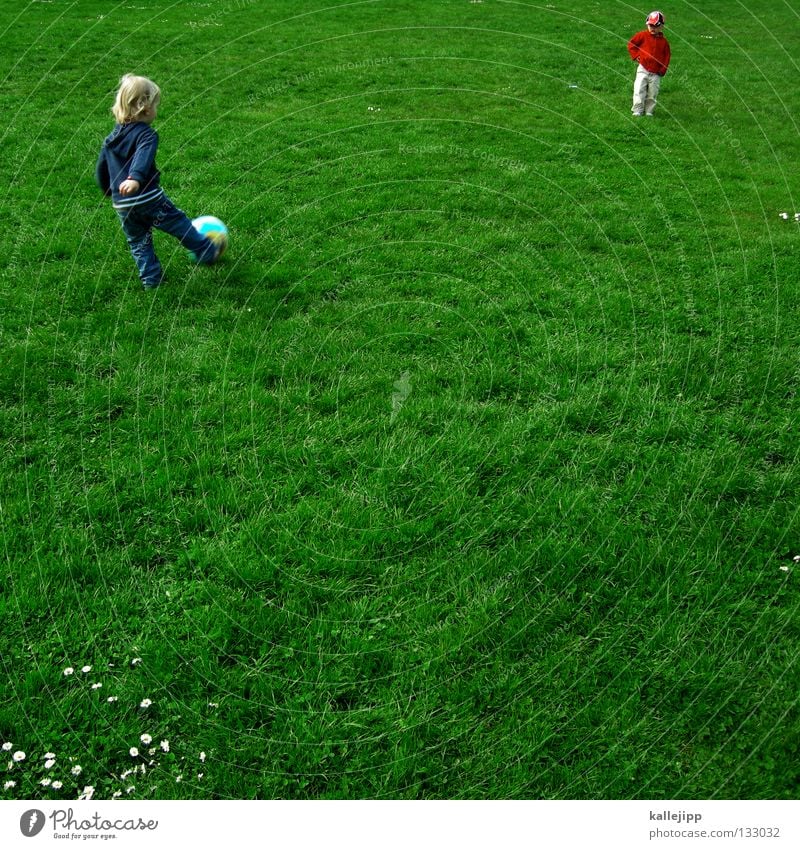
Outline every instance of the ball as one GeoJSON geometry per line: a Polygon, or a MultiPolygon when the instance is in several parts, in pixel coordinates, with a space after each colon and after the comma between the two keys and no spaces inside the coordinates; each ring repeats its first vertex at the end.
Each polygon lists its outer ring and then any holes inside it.
{"type": "MultiPolygon", "coordinates": [[[[229,239],[229,232],[227,227],[219,218],[209,215],[204,215],[192,220],[193,227],[200,233],[210,239],[219,246],[219,251],[216,259],[220,258],[227,248],[229,239]]],[[[196,255],[190,251],[190,256],[194,261],[198,261],[196,255]]]]}

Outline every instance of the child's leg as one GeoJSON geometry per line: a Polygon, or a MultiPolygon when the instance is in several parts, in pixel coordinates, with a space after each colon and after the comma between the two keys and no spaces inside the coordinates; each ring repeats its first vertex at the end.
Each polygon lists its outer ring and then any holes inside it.
{"type": "Polygon", "coordinates": [[[647,93],[645,101],[645,114],[651,116],[653,115],[657,102],[661,79],[660,75],[652,73],[648,75],[649,80],[647,89],[647,93]]]}
{"type": "Polygon", "coordinates": [[[152,241],[152,221],[146,210],[136,207],[124,210],[117,210],[122,226],[142,283],[145,288],[156,288],[162,280],[163,274],[161,265],[155,254],[152,241]]]}
{"type": "Polygon", "coordinates": [[[645,102],[647,87],[648,74],[644,67],[639,65],[635,76],[633,96],[632,114],[636,116],[640,116],[644,114],[645,108],[645,102]]]}
{"type": "Polygon", "coordinates": [[[184,212],[177,208],[165,194],[154,221],[154,226],[178,239],[185,248],[194,253],[200,263],[211,264],[217,259],[219,249],[213,241],[202,235],[192,226],[191,222],[184,212]]]}

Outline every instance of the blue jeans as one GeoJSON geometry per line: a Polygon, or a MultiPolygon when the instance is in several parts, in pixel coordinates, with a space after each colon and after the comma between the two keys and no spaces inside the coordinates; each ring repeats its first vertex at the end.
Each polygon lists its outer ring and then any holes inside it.
{"type": "Polygon", "coordinates": [[[166,194],[150,202],[125,209],[117,209],[120,220],[144,288],[156,288],[163,280],[163,270],[153,248],[152,231],[153,227],[177,238],[186,249],[194,253],[200,263],[207,264],[213,263],[217,257],[218,251],[215,243],[195,230],[187,216],[173,204],[166,194]]]}

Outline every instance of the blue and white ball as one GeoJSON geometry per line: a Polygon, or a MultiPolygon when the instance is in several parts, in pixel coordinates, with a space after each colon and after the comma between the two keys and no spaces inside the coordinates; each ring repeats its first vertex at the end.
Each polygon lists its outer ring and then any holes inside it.
{"type": "MultiPolygon", "coordinates": [[[[205,215],[192,220],[193,227],[200,233],[210,239],[219,246],[219,251],[216,259],[220,258],[227,248],[229,239],[229,232],[227,227],[219,218],[209,215],[205,215]]],[[[190,252],[190,256],[193,260],[198,261],[196,255],[190,252]]]]}

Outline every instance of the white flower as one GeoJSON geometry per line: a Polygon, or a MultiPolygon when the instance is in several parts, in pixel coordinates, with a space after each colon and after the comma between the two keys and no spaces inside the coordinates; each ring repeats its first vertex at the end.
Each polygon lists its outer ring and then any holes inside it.
{"type": "Polygon", "coordinates": [[[132,768],[121,773],[120,778],[123,781],[127,779],[127,777],[133,772],[132,768]]]}
{"type": "Polygon", "coordinates": [[[85,786],[82,793],[78,798],[80,800],[91,800],[93,796],[95,790],[94,786],[85,786]]]}
{"type": "Polygon", "coordinates": [[[206,755],[205,751],[203,751],[199,754],[199,758],[201,762],[205,762],[206,758],[206,755]]]}
{"type": "Polygon", "coordinates": [[[44,778],[38,783],[43,786],[48,786],[52,783],[50,778],[44,778]]]}
{"type": "Polygon", "coordinates": [[[208,707],[213,708],[218,708],[220,704],[216,703],[209,702],[208,705],[208,707]]]}
{"type": "Polygon", "coordinates": [[[182,775],[178,775],[175,779],[176,783],[180,783],[182,780],[182,775]]]}
{"type": "Polygon", "coordinates": [[[74,674],[74,668],[70,667],[68,667],[63,670],[63,675],[66,676],[70,676],[74,674]]]}
{"type": "Polygon", "coordinates": [[[26,758],[26,753],[23,751],[15,751],[12,757],[13,761],[17,763],[24,761],[26,758]]]}
{"type": "Polygon", "coordinates": [[[122,794],[122,791],[116,791],[112,794],[112,798],[115,799],[119,798],[122,794]]]}
{"type": "Polygon", "coordinates": [[[55,759],[50,759],[44,762],[45,769],[50,769],[54,766],[56,762],[55,759]]]}
{"type": "Polygon", "coordinates": [[[16,782],[12,780],[4,782],[4,790],[7,790],[11,788],[16,786],[16,782]]]}
{"type": "Polygon", "coordinates": [[[53,781],[51,785],[53,789],[57,790],[61,789],[63,785],[61,781],[55,780],[57,781],[53,781]]]}
{"type": "Polygon", "coordinates": [[[2,744],[2,750],[6,752],[10,751],[14,745],[10,742],[6,742],[2,744]]]}
{"type": "Polygon", "coordinates": [[[141,701],[139,707],[145,709],[151,706],[152,705],[152,701],[151,700],[146,698],[141,701]]]}
{"type": "Polygon", "coordinates": [[[103,686],[101,682],[97,682],[99,683],[94,683],[91,685],[91,689],[96,690],[100,688],[103,686]]]}
{"type": "Polygon", "coordinates": [[[51,752],[48,752],[43,755],[43,758],[47,760],[56,758],[56,754],[51,752]]]}
{"type": "Polygon", "coordinates": [[[118,697],[116,696],[110,696],[106,699],[108,703],[113,703],[118,701],[118,697]]]}
{"type": "Polygon", "coordinates": [[[166,753],[170,751],[170,745],[168,740],[162,740],[160,743],[160,747],[162,751],[166,753]]]}
{"type": "Polygon", "coordinates": [[[126,793],[128,794],[132,793],[135,789],[135,786],[131,785],[126,789],[126,793]]]}
{"type": "Polygon", "coordinates": [[[140,740],[143,744],[147,745],[151,743],[152,739],[151,735],[145,733],[140,736],[140,740]]]}
{"type": "MultiPolygon", "coordinates": [[[[148,749],[148,755],[152,756],[153,755],[154,755],[156,751],[156,747],[152,747],[148,749]]],[[[152,765],[154,761],[150,761],[150,765],[152,765]]]]}
{"type": "Polygon", "coordinates": [[[141,657],[137,657],[132,659],[130,663],[132,667],[133,666],[136,666],[142,663],[142,658],[141,657]]]}
{"type": "Polygon", "coordinates": [[[204,774],[205,773],[199,772],[201,773],[197,773],[197,776],[198,780],[203,778],[204,774]]]}
{"type": "Polygon", "coordinates": [[[129,751],[130,756],[134,758],[138,757],[139,753],[138,748],[134,747],[131,747],[129,751]]]}
{"type": "Polygon", "coordinates": [[[76,765],[72,767],[71,772],[72,775],[76,776],[80,775],[82,771],[82,767],[80,765],[76,765]]]}
{"type": "Polygon", "coordinates": [[[92,670],[92,666],[90,665],[86,665],[81,668],[81,672],[86,673],[90,672],[92,670]]]}

